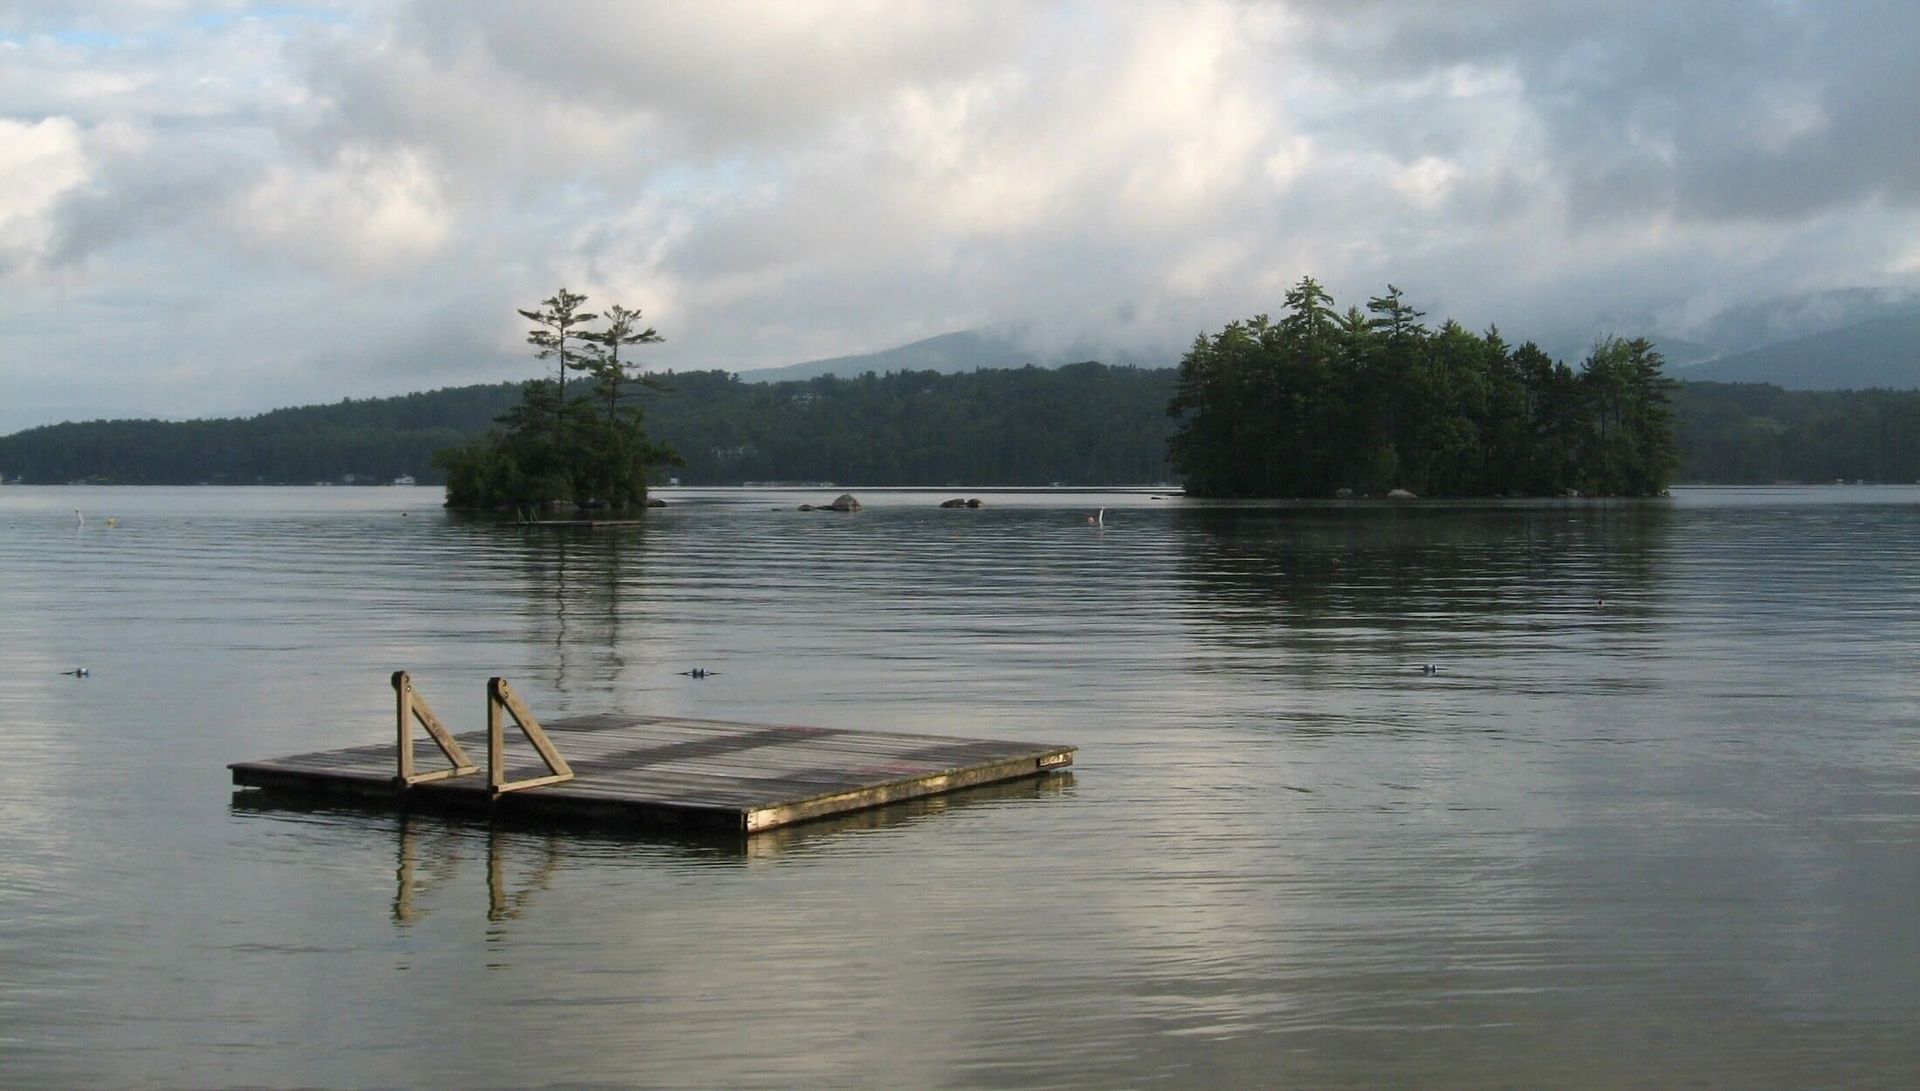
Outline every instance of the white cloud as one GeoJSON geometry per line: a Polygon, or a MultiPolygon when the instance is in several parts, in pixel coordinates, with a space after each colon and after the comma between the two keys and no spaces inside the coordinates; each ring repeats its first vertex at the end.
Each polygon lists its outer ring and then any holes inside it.
{"type": "Polygon", "coordinates": [[[320,170],[306,171],[283,165],[272,168],[257,185],[238,199],[233,210],[235,231],[276,255],[316,265],[357,279],[416,265],[433,255],[447,239],[454,219],[442,196],[440,181],[417,154],[346,149],[320,170]]]}
{"type": "Polygon", "coordinates": [[[0,273],[40,259],[53,241],[57,230],[52,214],[60,198],[86,181],[88,170],[79,126],[67,118],[49,118],[28,124],[0,117],[0,273]]]}
{"type": "Polygon", "coordinates": [[[100,412],[219,399],[221,411],[530,373],[512,313],[565,285],[643,308],[669,340],[649,354],[661,366],[747,368],[880,347],[965,326],[1019,326],[1037,342],[1177,346],[1231,318],[1273,308],[1283,286],[1310,271],[1347,304],[1396,282],[1424,307],[1523,337],[1654,313],[1688,314],[1790,291],[1919,277],[1920,179],[1908,106],[1920,93],[1920,67],[1909,55],[1920,6],[1746,6],[1732,24],[1723,10],[1461,1],[1444,8],[1323,2],[944,3],[724,2],[428,3],[368,0],[284,8],[232,3],[26,4],[0,16],[0,251],[14,295],[4,325],[51,331],[33,349],[100,376],[141,358],[100,412]],[[265,355],[240,348],[295,326],[304,352],[265,355]]]}
{"type": "Polygon", "coordinates": [[[1442,158],[1430,155],[1424,156],[1395,172],[1392,182],[1392,187],[1421,209],[1437,208],[1447,197],[1460,172],[1456,165],[1442,158]]]}

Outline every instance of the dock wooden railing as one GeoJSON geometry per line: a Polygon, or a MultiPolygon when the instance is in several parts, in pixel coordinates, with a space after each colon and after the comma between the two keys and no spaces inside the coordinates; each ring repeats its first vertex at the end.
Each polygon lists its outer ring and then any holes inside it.
{"type": "Polygon", "coordinates": [[[487,713],[489,786],[494,795],[572,780],[575,773],[554,747],[538,721],[513,692],[505,679],[497,676],[489,679],[487,713]],[[549,775],[510,781],[505,780],[504,743],[501,716],[502,709],[511,716],[547,766],[549,775]]]}
{"type": "MultiPolygon", "coordinates": [[[[489,789],[494,795],[573,780],[573,770],[556,749],[539,722],[502,677],[489,678],[487,689],[487,756],[489,789]],[[548,768],[550,774],[511,781],[506,779],[502,710],[512,718],[548,768]]],[[[404,787],[476,773],[477,769],[453,735],[414,688],[409,673],[397,670],[391,677],[396,694],[397,748],[396,783],[404,787]],[[424,772],[416,772],[411,728],[416,721],[425,729],[452,767],[424,772]]]]}
{"type": "Polygon", "coordinates": [[[470,774],[478,771],[451,733],[413,687],[410,676],[406,671],[395,671],[391,680],[396,693],[397,709],[397,741],[398,767],[396,781],[405,786],[470,774]],[[429,772],[416,772],[413,752],[412,725],[417,719],[453,767],[429,772]]]}

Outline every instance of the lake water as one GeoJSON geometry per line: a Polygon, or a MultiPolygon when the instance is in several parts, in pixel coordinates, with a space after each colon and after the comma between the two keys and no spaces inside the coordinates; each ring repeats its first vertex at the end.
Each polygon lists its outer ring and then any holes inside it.
{"type": "Polygon", "coordinates": [[[840,491],[673,491],[639,529],[488,529],[447,520],[435,489],[4,489],[0,499],[0,1084],[12,1087],[391,1086],[938,1087],[1907,1087],[1920,1071],[1920,489],[1679,490],[1671,502],[1378,507],[1211,507],[1146,493],[981,492],[982,510],[937,510],[945,492],[860,492],[862,514],[798,513],[840,491]],[[265,808],[231,789],[225,763],[386,740],[397,668],[459,729],[479,726],[486,677],[504,674],[543,718],[622,710],[1065,742],[1082,747],[1073,773],[775,833],[748,845],[509,828],[345,810],[265,808]]]}

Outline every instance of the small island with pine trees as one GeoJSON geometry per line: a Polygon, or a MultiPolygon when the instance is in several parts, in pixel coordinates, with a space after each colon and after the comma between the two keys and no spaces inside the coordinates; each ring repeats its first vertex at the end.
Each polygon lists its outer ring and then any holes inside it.
{"type": "Polygon", "coordinates": [[[588,297],[561,288],[538,309],[517,312],[538,325],[527,336],[537,358],[556,361],[555,377],[531,380],[524,385],[520,403],[497,418],[501,426],[472,441],[437,451],[433,463],[447,474],[446,508],[516,513],[520,519],[533,520],[543,512],[628,513],[647,507],[647,476],[655,466],[681,464],[678,455],[647,440],[638,393],[656,384],[620,356],[624,347],[662,342],[655,328],[640,326],[641,311],[614,304],[603,316],[581,310],[588,297]],[[568,394],[568,371],[584,372],[585,381],[568,394]]]}
{"type": "Polygon", "coordinates": [[[1428,330],[1397,288],[1341,313],[1315,279],[1305,276],[1284,296],[1285,312],[1277,323],[1263,314],[1199,337],[1181,362],[1168,412],[1176,427],[1168,442],[1169,462],[1184,476],[1187,493],[1200,497],[1317,498],[1395,495],[1450,497],[1543,496],[1655,496],[1664,492],[1679,460],[1670,401],[1674,383],[1661,373],[1662,357],[1647,340],[1602,339],[1576,370],[1554,360],[1531,342],[1510,349],[1495,328],[1479,336],[1450,321],[1428,330]]]}

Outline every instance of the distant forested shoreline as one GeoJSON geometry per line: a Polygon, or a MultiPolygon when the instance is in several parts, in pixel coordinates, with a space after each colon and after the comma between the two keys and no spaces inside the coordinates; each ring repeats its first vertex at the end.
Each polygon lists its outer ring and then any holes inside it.
{"type": "MultiPolygon", "coordinates": [[[[926,371],[762,384],[717,370],[663,375],[668,390],[647,395],[648,433],[684,456],[687,465],[669,472],[686,484],[721,485],[761,481],[830,481],[845,485],[1102,485],[1163,483],[1178,479],[1165,454],[1176,422],[1165,413],[1179,380],[1176,369],[1139,369],[1084,363],[1056,369],[998,369],[946,375],[926,371]]],[[[443,482],[431,465],[433,452],[482,434],[521,397],[521,383],[501,383],[278,410],[252,417],[174,422],[127,420],[62,423],[0,436],[0,475],[32,484],[100,483],[128,485],[386,483],[406,474],[427,485],[443,482]]],[[[1912,482],[1920,479],[1920,391],[1788,391],[1769,385],[1681,381],[1672,400],[1680,462],[1673,480],[1682,483],[1749,484],[1847,481],[1912,482]]]]}

